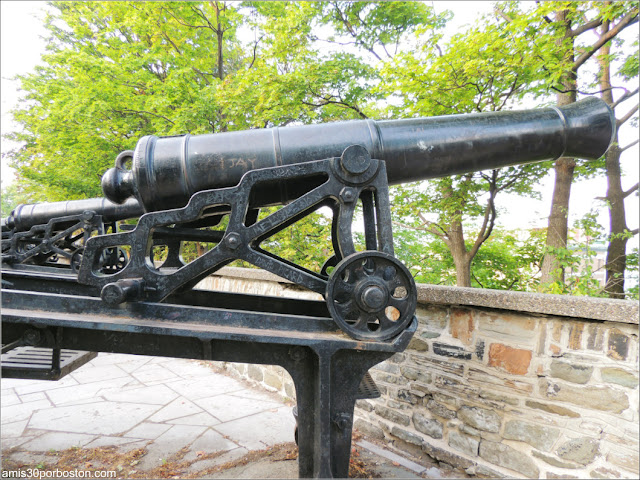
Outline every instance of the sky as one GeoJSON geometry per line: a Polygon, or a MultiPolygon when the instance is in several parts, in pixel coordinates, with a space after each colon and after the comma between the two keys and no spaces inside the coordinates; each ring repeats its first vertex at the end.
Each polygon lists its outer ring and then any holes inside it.
{"type": "MultiPolygon", "coordinates": [[[[0,71],[1,77],[1,132],[4,134],[15,129],[8,112],[16,103],[18,98],[17,83],[9,79],[15,75],[28,73],[39,63],[41,54],[45,52],[44,31],[42,24],[44,2],[5,1],[0,1],[1,37],[0,71]]],[[[545,227],[549,213],[553,188],[553,174],[550,172],[538,189],[542,200],[526,199],[513,195],[503,195],[498,197],[498,207],[500,211],[499,222],[505,229],[545,227]]],[[[595,201],[594,197],[606,195],[606,180],[602,177],[597,179],[574,182],[572,188],[570,210],[570,223],[581,217],[595,207],[600,207],[600,224],[608,226],[608,216],[601,202],[595,201]]],[[[492,3],[481,1],[436,1],[431,3],[438,12],[448,9],[454,11],[454,17],[447,28],[448,32],[457,32],[466,25],[472,25],[482,14],[492,11],[492,3]]],[[[622,187],[628,188],[638,181],[638,145],[624,153],[622,161],[625,174],[622,187]]],[[[16,145],[1,139],[2,161],[1,176],[2,186],[8,185],[13,179],[13,173],[4,158],[4,153],[16,145]]],[[[628,226],[632,229],[638,226],[638,196],[632,195],[626,200],[628,226]]],[[[633,127],[626,125],[620,133],[622,146],[634,140],[633,127]]],[[[633,101],[627,101],[630,108],[633,101]]],[[[633,243],[637,245],[637,237],[633,243]]]]}

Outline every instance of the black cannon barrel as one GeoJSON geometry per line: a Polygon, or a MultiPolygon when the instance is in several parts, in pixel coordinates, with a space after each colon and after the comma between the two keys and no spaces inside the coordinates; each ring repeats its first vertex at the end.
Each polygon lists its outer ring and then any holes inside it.
{"type": "Polygon", "coordinates": [[[133,198],[127,199],[123,204],[117,204],[103,198],[88,199],[32,204],[22,204],[16,207],[7,218],[2,219],[1,227],[19,231],[25,231],[36,225],[46,224],[50,219],[73,215],[79,215],[86,211],[92,211],[103,216],[103,221],[108,222],[138,217],[143,214],[144,210],[137,200],[133,198]]]}
{"type": "Polygon", "coordinates": [[[358,144],[367,148],[373,158],[386,161],[389,184],[395,184],[545,160],[553,160],[563,156],[596,159],[603,155],[611,142],[615,129],[615,119],[610,108],[600,99],[591,97],[567,106],[523,111],[510,111],[385,121],[365,120],[231,132],[193,136],[187,135],[168,137],[146,136],[140,139],[133,154],[132,170],[125,170],[121,159],[102,178],[104,196],[115,202],[122,202],[132,196],[136,196],[147,212],[185,206],[193,193],[203,190],[236,185],[248,170],[310,161],[339,156],[347,146],[358,144]]]}

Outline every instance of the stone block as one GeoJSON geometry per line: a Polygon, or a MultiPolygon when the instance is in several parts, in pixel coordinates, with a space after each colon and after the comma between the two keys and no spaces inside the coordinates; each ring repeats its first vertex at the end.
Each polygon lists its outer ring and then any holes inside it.
{"type": "Polygon", "coordinates": [[[616,413],[620,413],[629,407],[629,400],[626,394],[612,388],[592,386],[585,387],[573,386],[555,383],[545,379],[539,379],[539,388],[541,393],[546,394],[547,398],[570,403],[591,409],[594,409],[616,413]]]}
{"type": "Polygon", "coordinates": [[[480,340],[476,342],[475,349],[475,353],[477,360],[481,361],[482,362],[484,358],[485,346],[485,342],[481,340],[480,340]]]}
{"type": "Polygon", "coordinates": [[[546,474],[546,478],[549,479],[577,479],[581,478],[574,475],[562,474],[558,474],[551,472],[547,472],[546,474]]]}
{"type": "Polygon", "coordinates": [[[464,371],[464,364],[453,362],[453,361],[427,357],[424,356],[412,355],[411,360],[419,367],[423,367],[427,371],[439,370],[461,376],[464,371]]]}
{"type": "Polygon", "coordinates": [[[413,422],[416,430],[429,436],[436,439],[440,439],[443,438],[443,424],[436,420],[428,418],[424,416],[417,412],[413,412],[413,422]]]}
{"type": "Polygon", "coordinates": [[[590,472],[590,477],[593,478],[606,479],[617,478],[621,478],[621,473],[615,470],[603,467],[600,467],[595,469],[590,472]]]}
{"type": "Polygon", "coordinates": [[[513,314],[498,314],[486,312],[475,312],[475,316],[478,321],[477,327],[479,331],[486,334],[491,338],[499,338],[520,343],[535,344],[537,336],[535,328],[538,320],[528,316],[513,314]]]}
{"type": "Polygon", "coordinates": [[[368,412],[369,412],[373,411],[374,407],[368,401],[361,399],[360,400],[356,400],[355,406],[364,410],[368,412]]]}
{"type": "Polygon", "coordinates": [[[625,454],[612,452],[607,455],[607,461],[616,466],[623,469],[633,473],[637,476],[639,472],[639,464],[637,451],[635,455],[625,454]]]}
{"type": "Polygon", "coordinates": [[[573,350],[578,350],[582,348],[582,336],[585,324],[580,322],[573,322],[570,326],[568,343],[567,347],[573,350]]]}
{"type": "Polygon", "coordinates": [[[490,345],[489,354],[489,366],[502,368],[509,373],[520,375],[525,375],[528,371],[532,356],[532,351],[510,347],[506,345],[498,343],[494,343],[490,345]]]}
{"type": "Polygon", "coordinates": [[[379,427],[371,423],[357,417],[354,424],[355,429],[367,435],[367,436],[379,439],[384,439],[384,431],[379,427]]]}
{"type": "Polygon", "coordinates": [[[425,395],[425,393],[418,390],[411,390],[399,389],[397,396],[399,400],[408,403],[412,405],[417,405],[422,404],[422,400],[425,395]]]}
{"type": "Polygon", "coordinates": [[[381,405],[376,405],[375,410],[376,414],[385,419],[398,424],[406,426],[409,426],[410,422],[410,417],[404,414],[398,412],[392,409],[385,407],[381,405]]]}
{"type": "Polygon", "coordinates": [[[525,401],[525,405],[530,408],[538,409],[546,412],[558,415],[565,416],[573,418],[578,418],[581,416],[579,414],[568,409],[567,408],[551,404],[547,404],[530,400],[525,401]]]}
{"type": "Polygon", "coordinates": [[[553,377],[558,378],[579,384],[586,384],[591,377],[593,371],[593,367],[563,362],[557,360],[553,360],[550,367],[550,375],[553,377]]]}
{"type": "Polygon", "coordinates": [[[456,408],[460,405],[458,398],[438,391],[437,392],[437,388],[432,394],[432,398],[436,401],[450,406],[456,408]]]}
{"type": "Polygon", "coordinates": [[[391,435],[392,435],[408,443],[415,445],[422,446],[423,440],[420,436],[414,433],[407,431],[396,426],[393,426],[391,430],[391,435]]]}
{"type": "Polygon", "coordinates": [[[557,321],[553,323],[552,332],[552,339],[556,342],[560,342],[561,340],[563,323],[561,321],[557,321]]]}
{"type": "Polygon", "coordinates": [[[390,408],[397,410],[406,410],[411,408],[410,406],[405,403],[399,402],[396,401],[392,399],[388,399],[386,405],[390,408]]]}
{"type": "Polygon", "coordinates": [[[262,382],[264,377],[262,369],[258,366],[257,365],[249,364],[248,367],[248,375],[251,379],[262,382]]]}
{"type": "Polygon", "coordinates": [[[469,383],[476,384],[481,387],[486,388],[492,385],[522,394],[531,394],[533,391],[533,386],[528,379],[517,380],[506,378],[501,372],[494,369],[490,369],[494,372],[488,372],[477,368],[469,367],[467,376],[469,383]]]}
{"type": "Polygon", "coordinates": [[[400,366],[399,368],[397,364],[395,364],[388,362],[382,362],[371,368],[375,371],[379,371],[388,373],[396,375],[400,374],[400,366]]]}
{"type": "Polygon", "coordinates": [[[456,308],[452,308],[450,319],[450,333],[453,338],[458,338],[464,345],[471,345],[473,337],[474,325],[474,320],[471,311],[467,309],[456,308]]]}
{"type": "Polygon", "coordinates": [[[433,351],[436,355],[467,360],[471,360],[471,353],[467,351],[460,347],[438,342],[432,343],[433,351]]]}
{"type": "Polygon", "coordinates": [[[423,340],[415,336],[411,339],[411,340],[407,348],[409,350],[414,350],[420,352],[424,352],[428,351],[428,344],[423,340]]]}
{"type": "MultiPolygon", "coordinates": [[[[417,306],[416,313],[420,328],[424,331],[421,333],[428,333],[439,336],[446,327],[448,316],[448,309],[445,307],[439,307],[435,306],[427,307],[420,305],[417,306]]],[[[429,337],[423,337],[424,338],[431,338],[429,337]]]]}
{"type": "Polygon", "coordinates": [[[537,344],[537,348],[536,352],[539,357],[544,354],[546,350],[547,338],[547,326],[546,322],[541,322],[541,326],[539,327],[540,331],[537,344]]]}
{"type": "Polygon", "coordinates": [[[587,339],[587,349],[595,351],[601,351],[603,347],[603,343],[604,331],[602,327],[598,324],[590,324],[587,329],[588,336],[587,339]]]}
{"type": "Polygon", "coordinates": [[[501,443],[483,440],[480,442],[479,453],[480,457],[495,465],[498,465],[518,472],[529,478],[539,478],[539,469],[531,459],[525,454],[501,443]]]}
{"type": "Polygon", "coordinates": [[[384,382],[397,385],[405,385],[408,383],[406,379],[402,377],[390,374],[386,374],[385,372],[373,371],[373,376],[376,381],[384,382]]]}
{"type": "Polygon", "coordinates": [[[424,383],[430,383],[432,379],[431,373],[423,371],[423,370],[404,365],[400,367],[401,374],[406,378],[410,380],[417,381],[424,383]]]}
{"type": "Polygon", "coordinates": [[[283,385],[281,377],[272,371],[264,371],[264,382],[269,386],[279,391],[283,388],[283,385]]]}
{"type": "Polygon", "coordinates": [[[638,436],[630,436],[622,437],[608,433],[605,433],[602,438],[607,441],[616,444],[625,448],[631,448],[638,452],[638,436]]]}
{"type": "Polygon", "coordinates": [[[422,445],[422,450],[431,457],[441,462],[447,463],[451,465],[455,465],[459,468],[465,469],[470,468],[476,465],[476,463],[462,456],[450,451],[449,449],[441,448],[431,444],[426,441],[422,445]]]}
{"type": "Polygon", "coordinates": [[[582,467],[578,464],[573,462],[563,461],[555,457],[549,456],[535,450],[532,450],[532,456],[542,460],[546,463],[553,466],[560,468],[571,469],[575,469],[582,467]]]}
{"type": "Polygon", "coordinates": [[[638,377],[634,374],[620,368],[611,367],[601,368],[600,373],[602,381],[608,383],[613,383],[632,389],[638,388],[638,377]]]}
{"type": "Polygon", "coordinates": [[[481,390],[479,394],[480,397],[489,400],[497,402],[505,403],[513,406],[518,405],[519,401],[517,398],[511,397],[498,392],[485,390],[481,390]]]}
{"type": "Polygon", "coordinates": [[[457,413],[457,417],[464,422],[472,427],[477,429],[495,433],[499,432],[502,419],[502,417],[494,411],[478,407],[462,406],[457,413]]]}
{"type": "Polygon", "coordinates": [[[448,440],[448,445],[453,448],[471,456],[477,456],[480,442],[476,439],[470,436],[460,433],[455,430],[449,431],[448,440]]]}
{"type": "Polygon", "coordinates": [[[476,475],[480,478],[495,478],[493,479],[501,478],[505,478],[505,475],[483,465],[478,465],[474,468],[468,469],[467,473],[471,474],[476,475]]]}
{"type": "Polygon", "coordinates": [[[629,337],[619,330],[614,328],[615,329],[610,330],[609,335],[607,350],[607,355],[611,358],[615,360],[624,360],[627,358],[629,347],[629,337]]]}
{"type": "Polygon", "coordinates": [[[549,350],[550,352],[552,357],[558,357],[562,356],[562,351],[560,347],[554,344],[550,344],[549,346],[549,350]]]}
{"type": "Polygon", "coordinates": [[[447,419],[452,419],[456,417],[456,411],[448,408],[446,406],[439,403],[432,399],[427,402],[426,407],[433,415],[447,419]]]}
{"type": "Polygon", "coordinates": [[[510,420],[505,424],[505,428],[503,434],[503,438],[525,442],[541,450],[548,451],[552,448],[559,436],[560,432],[558,429],[548,427],[518,420],[510,420]]]}
{"type": "Polygon", "coordinates": [[[396,353],[387,360],[386,362],[397,363],[401,363],[405,361],[406,357],[405,353],[399,352],[397,353],[396,353]]]}
{"type": "Polygon", "coordinates": [[[296,399],[296,395],[295,388],[293,381],[288,381],[284,383],[285,391],[285,392],[288,397],[292,399],[296,399]]]}
{"type": "Polygon", "coordinates": [[[459,430],[472,436],[479,437],[481,436],[481,432],[468,425],[464,424],[460,424],[462,425],[459,425],[459,430]]]}
{"type": "Polygon", "coordinates": [[[556,449],[557,456],[564,460],[572,461],[581,465],[587,465],[593,462],[599,452],[599,442],[595,438],[583,437],[570,440],[564,443],[556,449]]]}

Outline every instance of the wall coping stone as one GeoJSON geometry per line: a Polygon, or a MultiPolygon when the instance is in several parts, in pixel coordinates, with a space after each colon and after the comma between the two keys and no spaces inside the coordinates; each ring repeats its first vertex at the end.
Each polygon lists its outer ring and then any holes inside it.
{"type": "Polygon", "coordinates": [[[602,298],[513,291],[508,291],[463,287],[418,284],[418,304],[435,304],[473,306],[532,313],[590,319],[635,324],[639,324],[639,305],[637,301],[602,298]]]}
{"type": "MultiPolygon", "coordinates": [[[[495,309],[598,320],[639,325],[639,305],[637,301],[563,295],[486,289],[422,284],[417,284],[419,305],[433,304],[483,307],[495,309]]],[[[223,267],[212,275],[217,276],[241,278],[247,280],[266,281],[290,284],[290,281],[261,269],[230,267],[223,267]]]]}

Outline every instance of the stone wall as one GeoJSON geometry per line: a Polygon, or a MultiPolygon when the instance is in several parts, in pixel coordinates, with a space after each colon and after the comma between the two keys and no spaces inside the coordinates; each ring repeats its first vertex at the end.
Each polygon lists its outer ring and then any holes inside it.
{"type": "MultiPolygon", "coordinates": [[[[420,285],[419,289],[418,330],[406,351],[373,368],[371,372],[383,395],[379,399],[357,401],[355,428],[386,442],[392,447],[420,456],[425,454],[476,475],[498,477],[504,476],[538,478],[638,478],[638,304],[633,302],[420,285]]],[[[208,288],[260,293],[285,294],[292,288],[287,282],[264,272],[227,269],[224,275],[210,278],[208,288]]],[[[229,364],[224,368],[290,398],[295,396],[290,377],[279,367],[229,364]]],[[[313,295],[293,290],[296,296],[313,295]]]]}

